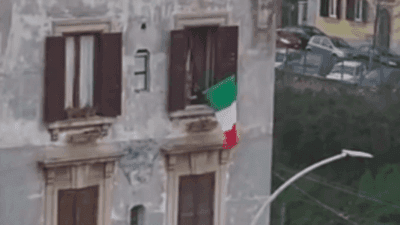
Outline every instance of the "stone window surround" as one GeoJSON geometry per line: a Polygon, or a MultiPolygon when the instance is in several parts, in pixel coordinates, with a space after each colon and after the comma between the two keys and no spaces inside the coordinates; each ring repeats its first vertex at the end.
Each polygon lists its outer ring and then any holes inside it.
{"type": "MultiPolygon", "coordinates": [[[[217,128],[211,131],[207,131],[201,135],[217,137],[221,137],[218,141],[208,141],[197,143],[188,143],[181,145],[164,145],[161,149],[165,159],[167,167],[167,225],[178,225],[179,183],[179,177],[187,175],[197,175],[211,172],[215,172],[214,215],[213,225],[220,225],[225,224],[225,208],[224,199],[226,195],[228,166],[234,149],[222,149],[222,134],[217,128]]],[[[229,12],[219,12],[209,13],[183,13],[175,15],[175,29],[182,29],[189,26],[228,26],[230,22],[229,19],[229,12]]],[[[202,117],[207,118],[214,117],[214,111],[204,105],[188,105],[185,110],[178,111],[171,115],[172,120],[187,120],[191,118],[202,117]]],[[[185,126],[185,122],[181,123],[185,126]]]]}
{"type": "MultiPolygon", "coordinates": [[[[58,191],[65,189],[79,189],[91,186],[98,185],[99,187],[97,225],[107,225],[111,224],[111,208],[110,208],[112,200],[113,175],[117,166],[117,160],[123,155],[119,154],[115,154],[96,158],[71,159],[61,160],[49,158],[38,163],[44,172],[45,182],[45,190],[44,209],[45,221],[44,225],[58,225],[58,191]]],[[[58,150],[52,149],[53,152],[58,150]]]]}
{"type": "MultiPolygon", "coordinates": [[[[97,137],[102,137],[106,136],[111,125],[115,122],[115,118],[106,118],[97,116],[93,116],[88,119],[71,119],[64,121],[57,121],[48,125],[48,129],[51,135],[51,141],[58,141],[59,134],[63,132],[70,133],[78,133],[91,132],[98,133],[97,137]]],[[[99,31],[103,33],[117,32],[122,29],[115,23],[110,19],[106,19],[102,18],[98,19],[86,18],[80,19],[68,19],[54,20],[52,23],[52,36],[62,36],[66,32],[88,32],[99,31]]],[[[91,137],[86,137],[86,135],[82,134],[82,139],[88,139],[91,137]]],[[[60,140],[64,142],[68,140],[60,140]]],[[[71,88],[67,88],[68,91],[71,88]]],[[[124,108],[124,105],[121,106],[124,108]]]]}
{"type": "MultiPolygon", "coordinates": [[[[174,29],[178,30],[186,27],[199,26],[226,26],[230,25],[230,20],[229,22],[230,14],[226,11],[220,11],[216,12],[212,12],[192,13],[184,13],[176,14],[174,18],[174,29]]],[[[203,105],[189,105],[183,110],[179,110],[170,114],[170,118],[173,120],[180,119],[201,117],[214,116],[214,111],[207,106],[203,105]]]]}

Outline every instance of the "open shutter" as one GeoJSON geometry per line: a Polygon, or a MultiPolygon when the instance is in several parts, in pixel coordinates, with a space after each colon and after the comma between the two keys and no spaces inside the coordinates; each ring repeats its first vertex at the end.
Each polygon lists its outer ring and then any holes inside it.
{"type": "Polygon", "coordinates": [[[237,75],[238,39],[238,26],[231,26],[229,27],[219,27],[217,31],[216,46],[217,44],[216,51],[216,60],[214,80],[214,84],[217,83],[227,77],[233,75],[237,75]]]}
{"type": "Polygon", "coordinates": [[[196,220],[197,220],[195,224],[208,225],[212,225],[213,221],[214,187],[214,173],[209,173],[211,174],[206,174],[197,176],[197,182],[195,191],[196,215],[196,220]]]}
{"type": "Polygon", "coordinates": [[[355,17],[355,0],[347,0],[346,11],[346,19],[349,20],[354,21],[355,17]]]}
{"type": "Polygon", "coordinates": [[[94,187],[90,187],[83,189],[78,190],[76,196],[76,208],[75,206],[76,214],[76,225],[95,225],[97,224],[98,202],[98,186],[92,186],[94,187]]]}
{"type": "Polygon", "coordinates": [[[342,9],[342,2],[341,0],[337,0],[336,3],[336,15],[337,19],[341,19],[342,9]]]}
{"type": "Polygon", "coordinates": [[[100,35],[101,55],[98,59],[101,63],[101,73],[97,74],[94,76],[96,80],[95,87],[95,93],[100,95],[94,98],[94,105],[97,106],[97,114],[101,116],[110,117],[115,117],[121,114],[122,80],[122,33],[108,33],[100,35]],[[98,80],[102,83],[98,84],[98,80]],[[100,87],[101,91],[97,91],[100,87]]]}
{"type": "Polygon", "coordinates": [[[329,15],[329,0],[320,0],[320,16],[323,17],[328,17],[329,15]]]}
{"type": "Polygon", "coordinates": [[[175,30],[171,31],[170,38],[169,63],[169,74],[168,97],[168,111],[171,112],[184,109],[186,100],[185,96],[186,66],[187,61],[188,41],[188,36],[184,30],[175,30]]]}
{"type": "Polygon", "coordinates": [[[47,37],[45,47],[45,67],[44,98],[44,107],[43,111],[44,115],[43,118],[45,122],[53,122],[58,120],[62,120],[66,119],[66,112],[64,108],[65,102],[65,45],[65,37],[47,37]]]}
{"type": "Polygon", "coordinates": [[[195,220],[195,204],[194,200],[195,196],[194,189],[195,191],[196,179],[195,181],[196,176],[191,175],[193,176],[183,176],[180,178],[179,195],[179,206],[178,221],[178,225],[194,225],[195,223],[194,218],[195,220]]]}
{"type": "Polygon", "coordinates": [[[362,0],[362,20],[363,22],[367,22],[368,20],[369,4],[367,0],[362,0]]]}
{"type": "Polygon", "coordinates": [[[58,225],[77,225],[75,222],[75,205],[74,203],[76,198],[75,193],[77,193],[73,190],[61,190],[59,191],[58,192],[58,225]]]}

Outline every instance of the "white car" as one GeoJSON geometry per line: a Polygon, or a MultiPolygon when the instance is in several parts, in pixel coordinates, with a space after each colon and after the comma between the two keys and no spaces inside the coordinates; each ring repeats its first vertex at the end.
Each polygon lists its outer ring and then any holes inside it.
{"type": "Polygon", "coordinates": [[[354,61],[341,61],[343,62],[336,63],[329,74],[326,77],[326,79],[338,80],[342,81],[346,83],[354,84],[358,83],[361,76],[367,72],[366,67],[362,62],[354,61]]]}

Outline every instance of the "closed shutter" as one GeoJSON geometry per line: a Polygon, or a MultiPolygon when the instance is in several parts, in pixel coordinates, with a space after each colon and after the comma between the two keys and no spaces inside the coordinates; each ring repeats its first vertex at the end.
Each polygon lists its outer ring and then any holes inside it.
{"type": "Polygon", "coordinates": [[[100,96],[93,99],[97,101],[94,105],[98,106],[97,113],[99,116],[114,117],[121,115],[122,79],[122,33],[110,33],[106,34],[102,34],[100,39],[101,51],[101,59],[99,58],[101,65],[101,75],[98,74],[94,76],[101,81],[101,85],[97,85],[97,79],[95,89],[101,87],[101,91],[96,90],[96,94],[100,93],[100,96]]]}
{"type": "Polygon", "coordinates": [[[364,22],[368,22],[369,12],[369,4],[367,0],[362,0],[362,21],[364,22]]]}
{"type": "Polygon", "coordinates": [[[185,95],[186,69],[187,58],[188,44],[188,36],[184,30],[177,30],[171,31],[170,38],[169,62],[169,74],[168,97],[168,111],[171,112],[179,110],[183,110],[185,107],[185,103],[186,99],[185,95]]]}
{"type": "Polygon", "coordinates": [[[58,120],[62,120],[66,119],[66,112],[64,108],[65,90],[65,37],[47,37],[45,47],[45,74],[44,101],[43,118],[45,122],[53,122],[58,120]]]}
{"type": "Polygon", "coordinates": [[[76,194],[76,225],[96,225],[97,223],[97,219],[98,197],[98,186],[92,186],[94,187],[90,187],[83,189],[78,190],[76,194]]]}
{"type": "Polygon", "coordinates": [[[197,181],[195,194],[196,212],[196,223],[194,224],[201,225],[213,225],[213,215],[214,193],[214,173],[209,173],[211,174],[206,174],[197,176],[197,181]]]}
{"type": "Polygon", "coordinates": [[[76,199],[75,193],[77,193],[73,190],[62,190],[58,191],[58,225],[77,225],[75,222],[75,197],[76,199]]]}
{"type": "Polygon", "coordinates": [[[336,9],[336,13],[337,19],[341,19],[341,14],[342,10],[341,12],[342,8],[342,4],[341,0],[337,0],[336,4],[337,2],[336,9]]]}
{"type": "Polygon", "coordinates": [[[195,191],[196,179],[195,181],[196,176],[182,176],[181,178],[180,176],[179,197],[179,208],[178,221],[178,225],[195,225],[195,204],[194,200],[195,196],[194,189],[195,191]]]}
{"type": "Polygon", "coordinates": [[[355,0],[347,0],[346,13],[346,19],[349,20],[354,21],[355,17],[355,0]]]}
{"type": "Polygon", "coordinates": [[[237,75],[238,39],[238,26],[232,26],[230,27],[219,27],[217,31],[216,46],[217,44],[216,53],[216,60],[214,80],[214,84],[232,75],[237,75]]]}
{"type": "Polygon", "coordinates": [[[323,17],[328,17],[329,15],[329,0],[321,0],[320,3],[320,16],[323,17]]]}
{"type": "Polygon", "coordinates": [[[101,34],[96,34],[94,40],[94,58],[93,79],[93,89],[94,87],[93,94],[93,106],[96,110],[96,112],[100,112],[101,108],[101,104],[102,86],[103,82],[102,81],[102,71],[101,73],[102,67],[101,68],[102,62],[102,56],[101,51],[102,53],[101,42],[101,34]]]}

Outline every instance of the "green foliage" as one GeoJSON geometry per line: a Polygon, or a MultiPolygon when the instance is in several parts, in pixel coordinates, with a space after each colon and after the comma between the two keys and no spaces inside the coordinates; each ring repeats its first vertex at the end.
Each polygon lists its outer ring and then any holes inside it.
{"type": "MultiPolygon", "coordinates": [[[[400,174],[398,165],[400,158],[400,129],[400,102],[394,102],[388,107],[381,110],[376,108],[360,97],[344,94],[340,96],[330,96],[323,92],[315,93],[309,91],[299,94],[288,88],[275,93],[275,116],[280,118],[275,121],[274,138],[274,151],[280,156],[275,159],[294,169],[300,170],[316,162],[340,152],[343,148],[369,152],[374,155],[374,159],[368,160],[357,158],[344,159],[325,166],[313,172],[331,181],[339,182],[344,185],[358,189],[358,195],[367,197],[350,196],[344,197],[337,195],[338,190],[328,190],[312,183],[302,183],[302,188],[320,199],[327,199],[326,196],[334,196],[328,204],[334,208],[355,216],[353,220],[360,224],[377,224],[378,220],[382,224],[400,224],[400,174]],[[346,203],[353,202],[352,206],[346,203]],[[343,197],[347,200],[340,201],[343,197]],[[379,202],[370,199],[377,199],[379,202]]],[[[296,189],[290,188],[290,192],[285,193],[284,199],[287,204],[288,212],[286,224],[330,224],[331,219],[338,216],[331,215],[320,207],[307,204],[299,206],[299,201],[306,201],[296,189]],[[310,208],[311,212],[304,211],[305,208],[310,208]]],[[[339,224],[336,219],[334,224],[339,224]]]]}

